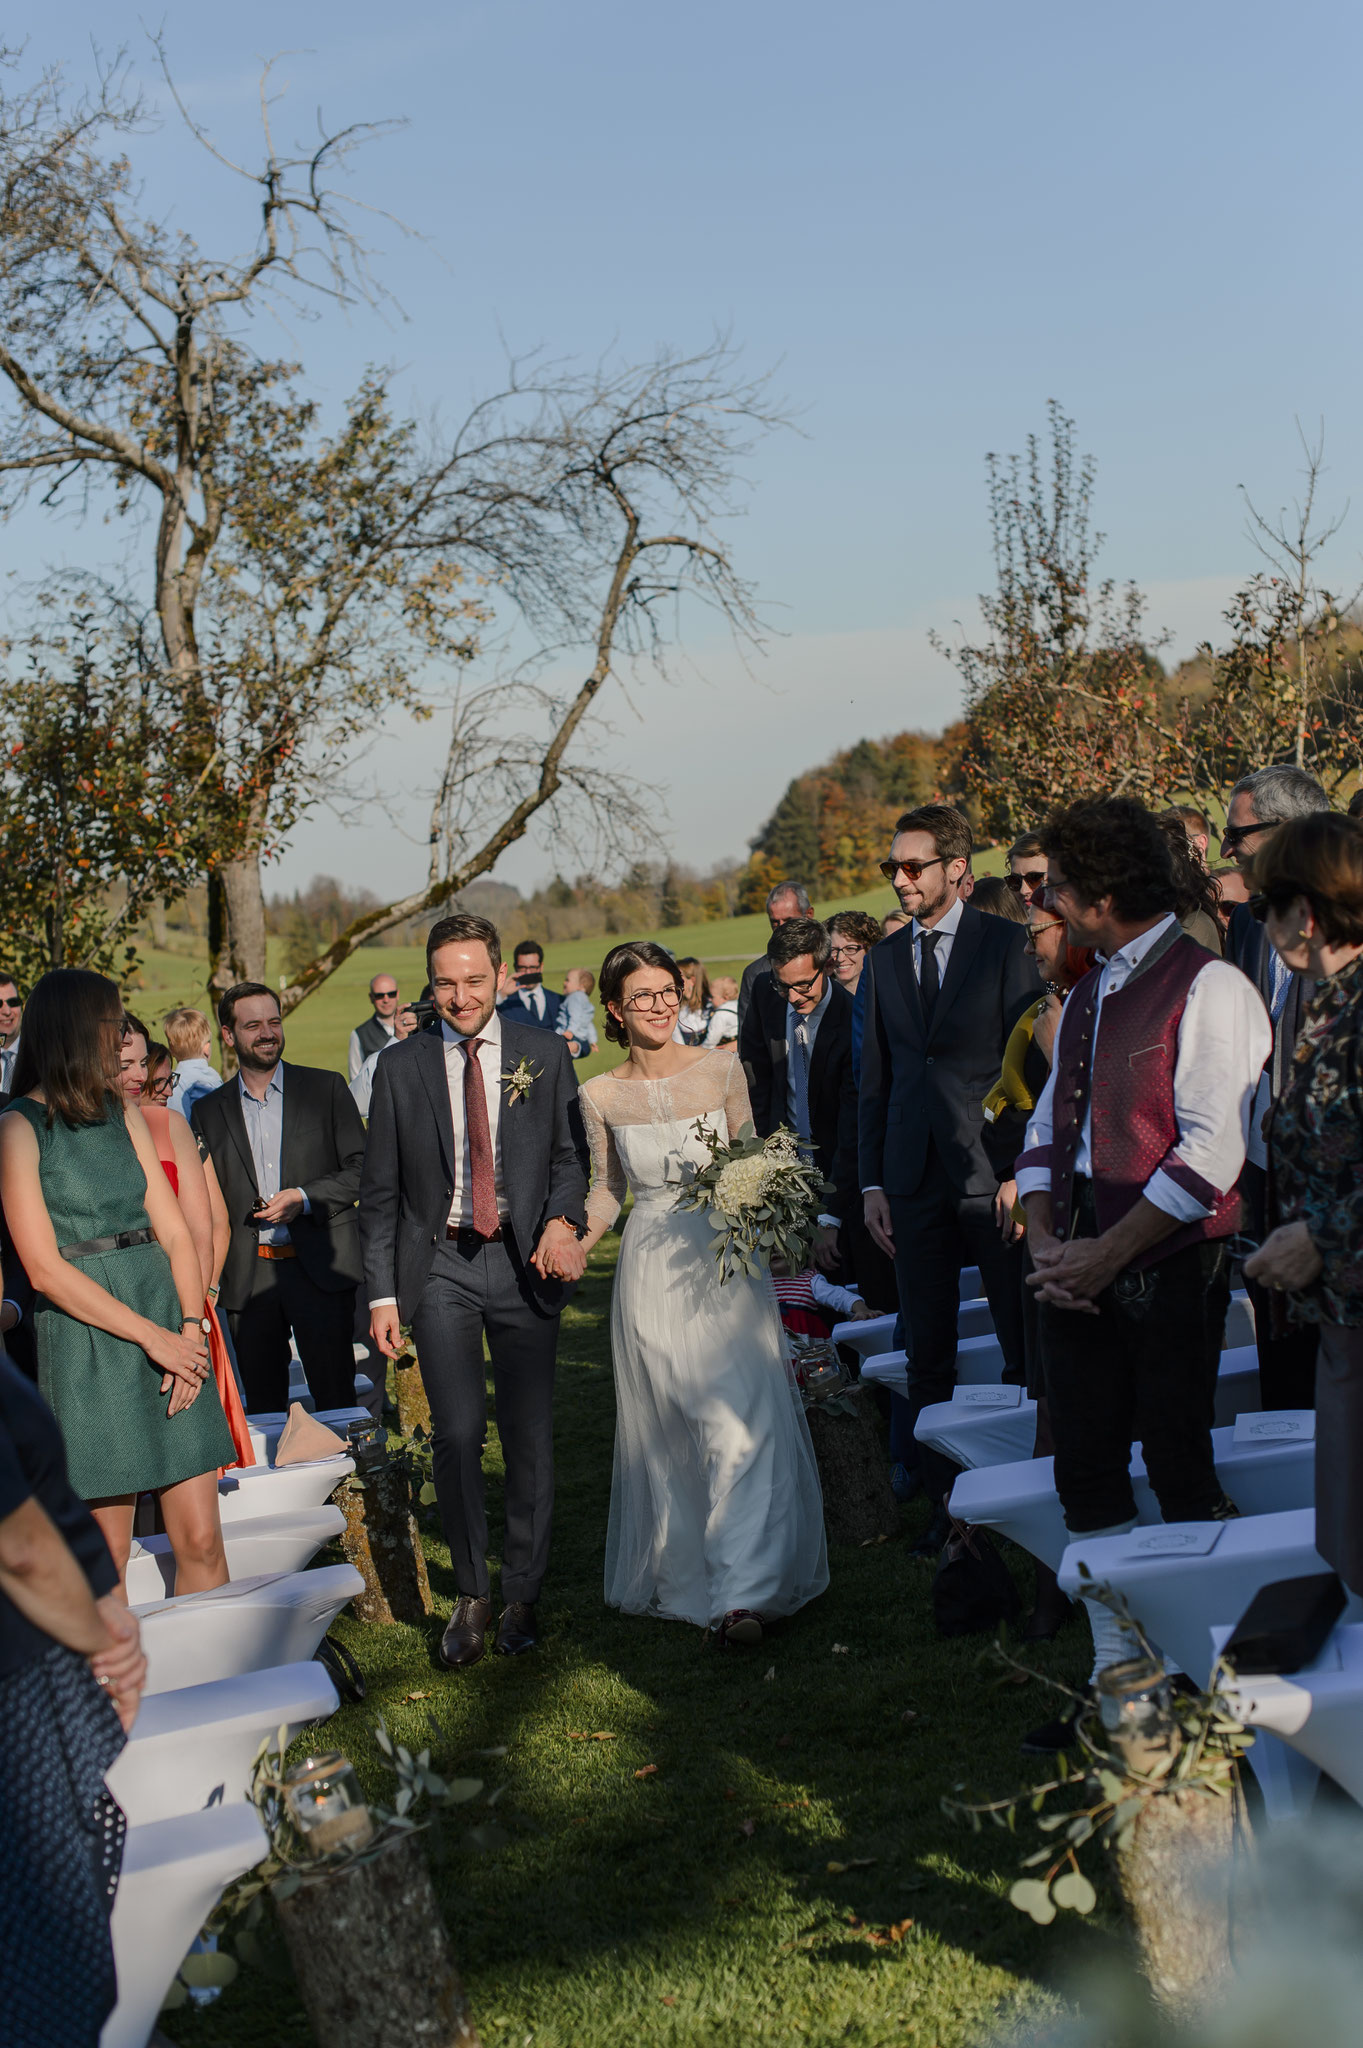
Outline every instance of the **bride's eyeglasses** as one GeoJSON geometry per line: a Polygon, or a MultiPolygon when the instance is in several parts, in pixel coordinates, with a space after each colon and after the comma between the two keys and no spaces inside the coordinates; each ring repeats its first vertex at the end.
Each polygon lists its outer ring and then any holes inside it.
{"type": "Polygon", "coordinates": [[[676,989],[670,987],[662,990],[644,991],[628,999],[622,1007],[637,1011],[667,1010],[680,1007],[680,995],[676,989]]]}

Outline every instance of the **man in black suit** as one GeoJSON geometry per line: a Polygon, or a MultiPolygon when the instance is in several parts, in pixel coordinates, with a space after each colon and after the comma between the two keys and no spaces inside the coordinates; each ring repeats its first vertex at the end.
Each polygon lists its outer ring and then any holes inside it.
{"type": "Polygon", "coordinates": [[[818,1171],[837,1191],[826,1200],[812,1256],[822,1271],[833,1273],[839,1266],[838,1228],[858,1208],[856,1175],[857,1095],[852,1072],[852,1001],[829,971],[831,943],[826,927],[812,918],[783,921],[774,928],[768,951],[769,974],[757,981],[738,1047],[748,1081],[756,1134],[764,1138],[782,1124],[794,1130],[809,1149],[818,1171]]]}
{"type": "Polygon", "coordinates": [[[514,950],[512,986],[499,996],[498,1007],[509,1014],[516,1023],[551,1032],[556,1031],[563,1000],[559,994],[543,987],[543,949],[538,942],[526,940],[519,943],[514,950]]]}
{"type": "Polygon", "coordinates": [[[552,1395],[560,1310],[585,1266],[587,1160],[572,1062],[565,1039],[522,1024],[513,1005],[495,1007],[505,976],[497,929],[486,919],[462,913],[438,921],[427,939],[428,973],[441,1030],[417,1033],[384,1055],[375,1070],[359,1213],[373,1340],[388,1357],[401,1349],[401,1324],[411,1324],[433,1421],[434,1482],[457,1585],[454,1613],[442,1639],[442,1661],[466,1668],[482,1657],[491,1616],[482,1456],[487,1420],[484,1336],[491,1356],[498,1429],[506,1467],[501,1616],[494,1648],[503,1655],[531,1649],[538,1639],[536,1604],[547,1563],[553,1498],[552,1395]]]}
{"type": "MultiPolygon", "coordinates": [[[[1247,903],[1238,903],[1231,909],[1223,957],[1246,974],[1259,990],[1273,1024],[1273,1048],[1251,1112],[1246,1161],[1240,1184],[1247,1211],[1248,1234],[1261,1239],[1267,1231],[1267,1149],[1262,1125],[1290,1070],[1303,1015],[1316,990],[1316,982],[1285,967],[1247,903]]],[[[1329,798],[1315,777],[1287,763],[1256,770],[1237,781],[1230,795],[1221,852],[1247,872],[1268,831],[1289,818],[1329,811],[1329,798]]],[[[1288,1322],[1271,1290],[1246,1275],[1246,1284],[1254,1310],[1262,1408],[1314,1408],[1318,1325],[1288,1322]]]]}
{"type": "Polygon", "coordinates": [[[219,1306],[227,1312],[249,1413],[287,1410],[291,1332],[318,1409],[354,1404],[353,1320],[361,1268],[356,1210],[365,1140],[364,1125],[341,1075],[283,1062],[284,1033],[277,995],[265,985],[244,982],[228,990],[217,1006],[223,1043],[237,1057],[237,1076],[194,1104],[191,1120],[226,1202],[232,1232],[220,1280],[219,1306]]]}
{"type": "MultiPolygon", "coordinates": [[[[973,847],[969,823],[957,809],[929,804],[899,818],[888,860],[881,865],[911,923],[868,954],[863,973],[868,979],[859,1108],[860,1168],[867,1228],[895,1263],[908,1341],[911,1412],[950,1398],[954,1387],[960,1269],[966,1262],[978,1264],[1010,1380],[1024,1379],[1021,1232],[1010,1219],[1016,1193],[1010,1169],[1024,1136],[1022,1118],[1010,1115],[986,1125],[982,1101],[1001,1071],[1004,1046],[1019,1015],[1042,991],[1022,925],[975,911],[960,895],[973,847]]],[[[919,1462],[929,1494],[939,1502],[955,1473],[949,1462],[924,1447],[919,1462]]],[[[920,1550],[927,1555],[945,1542],[946,1520],[939,1510],[920,1550]]]]}

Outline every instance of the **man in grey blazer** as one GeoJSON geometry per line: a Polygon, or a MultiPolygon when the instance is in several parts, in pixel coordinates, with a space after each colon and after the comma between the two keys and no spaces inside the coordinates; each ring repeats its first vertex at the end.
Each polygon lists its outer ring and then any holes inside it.
{"type": "Polygon", "coordinates": [[[491,1617],[482,1452],[486,1428],[485,1335],[491,1356],[498,1428],[506,1467],[501,1616],[494,1649],[505,1655],[533,1648],[538,1639],[536,1604],[547,1563],[552,1507],[552,1392],[560,1311],[583,1270],[587,1157],[570,1054],[562,1038],[499,1014],[495,1001],[507,978],[496,927],[484,918],[461,914],[438,921],[427,940],[428,976],[440,1024],[393,1047],[376,1065],[360,1200],[360,1225],[373,1340],[387,1357],[401,1350],[401,1324],[410,1323],[432,1414],[434,1481],[456,1580],[457,1603],[441,1644],[442,1661],[457,1669],[481,1658],[491,1617]]]}

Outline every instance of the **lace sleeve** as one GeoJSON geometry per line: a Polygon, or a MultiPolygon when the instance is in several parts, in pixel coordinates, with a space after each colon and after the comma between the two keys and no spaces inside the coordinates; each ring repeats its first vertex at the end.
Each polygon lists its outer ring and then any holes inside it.
{"type": "Polygon", "coordinates": [[[736,1051],[731,1057],[729,1071],[725,1080],[724,1107],[730,1140],[736,1139],[742,1127],[753,1123],[753,1114],[744,1070],[736,1051]]]}
{"type": "Polygon", "coordinates": [[[585,1206],[588,1219],[610,1227],[618,1217],[628,1185],[611,1130],[598,1109],[588,1088],[579,1090],[579,1100],[591,1155],[592,1182],[585,1206]]]}

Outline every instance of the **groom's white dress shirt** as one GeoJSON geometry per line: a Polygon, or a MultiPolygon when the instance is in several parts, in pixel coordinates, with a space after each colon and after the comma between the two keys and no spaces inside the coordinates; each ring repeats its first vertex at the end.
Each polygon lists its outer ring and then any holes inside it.
{"type": "MultiPolygon", "coordinates": [[[[441,1032],[453,1133],[454,1186],[446,1225],[456,1228],[472,1226],[472,1181],[469,1143],[464,1111],[465,1038],[442,1020],[441,1032]]],[[[479,1034],[478,1062],[483,1082],[494,1154],[495,1187],[499,1217],[504,1225],[509,1213],[504,1181],[500,1126],[502,1102],[502,1044],[500,1018],[495,1010],[479,1034]]],[[[370,1298],[369,1308],[396,1304],[396,1296],[370,1298]]]]}

